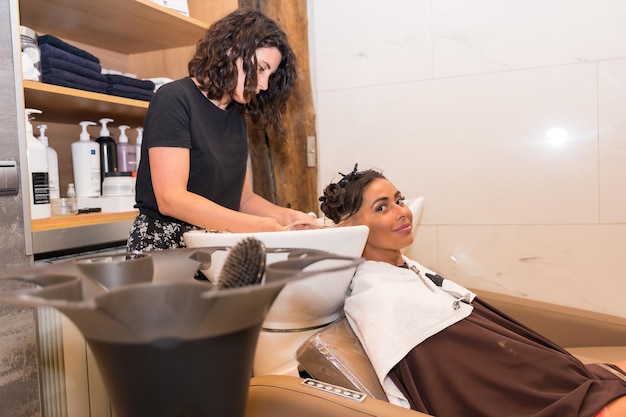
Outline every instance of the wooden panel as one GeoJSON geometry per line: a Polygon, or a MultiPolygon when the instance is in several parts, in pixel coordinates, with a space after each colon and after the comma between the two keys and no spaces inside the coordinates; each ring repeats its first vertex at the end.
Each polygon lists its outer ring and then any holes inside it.
{"type": "Polygon", "coordinates": [[[58,37],[76,41],[127,54],[165,49],[194,44],[202,35],[208,27],[207,23],[181,14],[146,0],[100,0],[96,1],[74,0],[22,0],[20,14],[21,24],[29,27],[41,34],[49,33],[58,37]]]}
{"type": "Polygon", "coordinates": [[[238,8],[238,0],[221,0],[217,1],[199,0],[188,0],[188,4],[190,15],[196,19],[204,22],[210,25],[214,21],[226,15],[232,11],[238,8]]]}
{"type": "MultiPolygon", "coordinates": [[[[136,74],[141,78],[165,77],[175,79],[182,78],[188,74],[187,65],[194,52],[195,46],[198,40],[204,35],[204,31],[195,38],[190,40],[185,46],[141,53],[134,54],[129,56],[128,71],[136,74]]],[[[205,1],[207,0],[188,0],[188,4],[190,15],[195,19],[202,22],[208,26],[214,22],[237,8],[238,4],[237,0],[205,1]]]]}
{"type": "Polygon", "coordinates": [[[128,58],[128,71],[137,74],[139,78],[146,78],[165,77],[173,79],[178,79],[188,75],[187,65],[195,49],[195,45],[191,45],[186,47],[174,48],[161,51],[149,52],[131,55],[128,58]]]}

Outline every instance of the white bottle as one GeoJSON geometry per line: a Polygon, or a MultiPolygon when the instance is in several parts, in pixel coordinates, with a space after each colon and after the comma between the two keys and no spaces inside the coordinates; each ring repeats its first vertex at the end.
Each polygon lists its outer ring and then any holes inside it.
{"type": "Polygon", "coordinates": [[[43,124],[36,127],[40,132],[38,138],[46,147],[47,151],[47,155],[49,175],[49,187],[50,199],[60,199],[58,156],[56,150],[49,146],[48,138],[45,134],[48,125],[43,124]]]}
{"type": "Polygon", "coordinates": [[[41,219],[51,217],[51,209],[49,189],[49,180],[48,163],[46,147],[43,143],[36,139],[33,133],[33,127],[30,121],[30,115],[34,113],[41,114],[41,110],[25,108],[26,128],[26,135],[29,194],[31,213],[31,219],[41,219]]]}
{"type": "Polygon", "coordinates": [[[141,127],[137,127],[136,129],[137,133],[136,142],[136,168],[138,172],[138,170],[141,157],[141,152],[142,138],[143,128],[141,127]]]}
{"type": "Polygon", "coordinates": [[[96,123],[89,121],[81,121],[80,124],[82,128],[79,141],[72,143],[71,147],[72,155],[73,171],[75,188],[77,197],[87,197],[100,196],[101,191],[100,170],[100,145],[90,140],[90,136],[86,128],[91,125],[96,125],[96,123]]]}
{"type": "Polygon", "coordinates": [[[121,125],[117,127],[120,131],[117,148],[117,166],[119,172],[136,172],[137,168],[136,163],[136,146],[130,144],[125,131],[130,127],[126,125],[121,125]]]}

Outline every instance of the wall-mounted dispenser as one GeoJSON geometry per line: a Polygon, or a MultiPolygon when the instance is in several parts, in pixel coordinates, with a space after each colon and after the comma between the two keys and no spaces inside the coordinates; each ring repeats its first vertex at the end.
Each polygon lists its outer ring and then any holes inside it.
{"type": "Polygon", "coordinates": [[[19,188],[19,183],[17,170],[17,166],[15,161],[0,161],[0,196],[6,196],[17,195],[19,188]]]}

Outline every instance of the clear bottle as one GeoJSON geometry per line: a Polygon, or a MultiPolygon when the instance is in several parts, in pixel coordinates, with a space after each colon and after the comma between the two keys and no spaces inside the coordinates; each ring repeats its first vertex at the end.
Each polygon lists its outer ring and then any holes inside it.
{"type": "Polygon", "coordinates": [[[45,134],[48,125],[43,124],[36,126],[40,133],[38,137],[39,141],[43,143],[46,147],[49,173],[49,187],[50,199],[60,199],[58,157],[56,150],[49,146],[48,138],[45,134]]]}
{"type": "Polygon", "coordinates": [[[34,81],[41,81],[41,55],[37,40],[37,33],[33,30],[25,26],[20,26],[21,50],[24,58],[22,73],[23,71],[23,78],[34,81]]]}
{"type": "Polygon", "coordinates": [[[99,144],[90,140],[90,136],[86,128],[91,125],[96,125],[96,123],[89,121],[83,121],[79,123],[82,128],[79,141],[72,143],[71,147],[74,179],[75,189],[77,197],[89,197],[100,196],[101,192],[100,167],[100,148],[99,144]]]}
{"type": "Polygon", "coordinates": [[[130,126],[125,125],[121,125],[117,127],[120,131],[120,135],[118,140],[117,151],[118,172],[136,172],[137,168],[136,161],[136,146],[129,143],[128,138],[125,132],[130,126]]]}
{"type": "Polygon", "coordinates": [[[69,202],[70,208],[70,212],[73,213],[77,213],[78,211],[78,203],[77,203],[75,187],[73,183],[69,183],[68,185],[67,192],[67,199],[69,202]]]}
{"type": "Polygon", "coordinates": [[[74,184],[69,182],[67,192],[67,197],[70,198],[74,198],[76,197],[76,193],[74,184]]]}

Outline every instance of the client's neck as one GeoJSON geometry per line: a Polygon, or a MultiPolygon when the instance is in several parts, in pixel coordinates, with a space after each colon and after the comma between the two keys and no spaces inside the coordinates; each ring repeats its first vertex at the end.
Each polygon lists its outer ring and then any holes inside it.
{"type": "Polygon", "coordinates": [[[367,260],[382,262],[385,262],[395,266],[400,266],[404,264],[404,259],[400,250],[392,250],[372,248],[368,246],[366,246],[363,252],[362,256],[367,260]]]}

